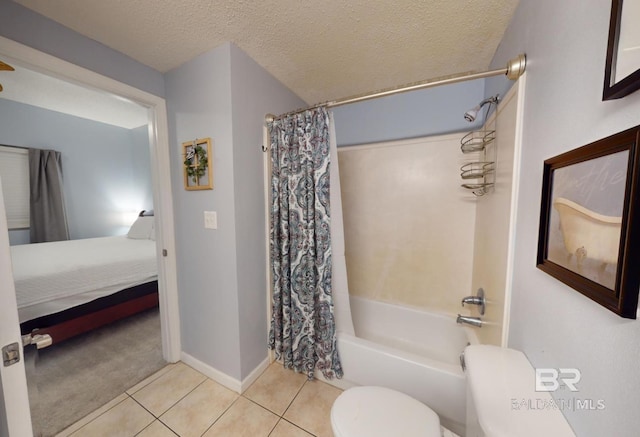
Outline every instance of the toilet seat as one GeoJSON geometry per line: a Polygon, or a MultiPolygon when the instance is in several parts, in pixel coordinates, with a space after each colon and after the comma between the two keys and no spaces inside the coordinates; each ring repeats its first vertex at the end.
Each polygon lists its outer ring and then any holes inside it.
{"type": "Polygon", "coordinates": [[[381,387],[367,386],[350,388],[340,394],[333,404],[331,411],[331,423],[335,437],[386,437],[396,435],[406,437],[441,437],[438,415],[428,407],[409,396],[397,391],[381,387]]]}

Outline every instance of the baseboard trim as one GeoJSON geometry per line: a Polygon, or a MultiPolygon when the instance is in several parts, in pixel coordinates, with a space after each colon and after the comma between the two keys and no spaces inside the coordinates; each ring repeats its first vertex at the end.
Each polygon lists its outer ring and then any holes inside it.
{"type": "Polygon", "coordinates": [[[232,377],[216,369],[185,352],[181,352],[181,361],[218,383],[235,392],[241,394],[248,389],[251,384],[266,370],[270,363],[268,356],[242,381],[232,377]]]}
{"type": "Polygon", "coordinates": [[[270,363],[269,357],[267,357],[241,382],[241,388],[242,392],[246,391],[253,382],[255,382],[262,373],[266,370],[270,363]]]}
{"type": "Polygon", "coordinates": [[[216,369],[183,351],[181,354],[181,361],[218,383],[237,393],[242,393],[242,385],[240,381],[216,369]]]}

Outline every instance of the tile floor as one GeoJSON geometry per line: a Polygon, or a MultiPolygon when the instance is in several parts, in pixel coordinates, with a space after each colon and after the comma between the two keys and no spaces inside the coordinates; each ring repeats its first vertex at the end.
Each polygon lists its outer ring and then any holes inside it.
{"type": "Polygon", "coordinates": [[[285,369],[278,363],[273,363],[242,396],[215,382],[183,363],[169,365],[62,432],[57,437],[139,436],[144,437],[238,436],[263,437],[332,437],[330,422],[330,407],[342,390],[320,381],[308,381],[306,376],[285,369]]]}

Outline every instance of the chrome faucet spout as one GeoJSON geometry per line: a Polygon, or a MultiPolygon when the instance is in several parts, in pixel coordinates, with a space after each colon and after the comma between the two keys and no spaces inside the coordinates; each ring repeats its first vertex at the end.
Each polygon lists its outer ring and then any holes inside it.
{"type": "Polygon", "coordinates": [[[479,317],[463,316],[459,314],[458,315],[456,321],[456,323],[462,324],[462,323],[471,325],[472,326],[480,328],[483,324],[484,323],[479,317]]]}

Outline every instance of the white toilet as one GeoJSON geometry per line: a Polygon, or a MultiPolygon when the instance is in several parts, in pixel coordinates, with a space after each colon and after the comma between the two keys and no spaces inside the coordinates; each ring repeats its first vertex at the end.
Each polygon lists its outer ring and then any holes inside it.
{"type": "MultiPolygon", "coordinates": [[[[556,437],[576,436],[558,408],[536,408],[537,405],[551,405],[552,399],[549,392],[535,392],[535,372],[525,355],[520,351],[488,345],[473,345],[467,347],[464,354],[467,379],[467,404],[466,437],[534,437],[549,435],[556,437]]],[[[382,387],[362,386],[345,390],[334,402],[331,412],[331,423],[335,437],[386,437],[390,436],[417,437],[441,437],[439,417],[429,407],[400,392],[382,387]]]]}

